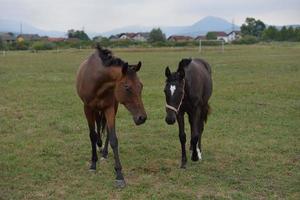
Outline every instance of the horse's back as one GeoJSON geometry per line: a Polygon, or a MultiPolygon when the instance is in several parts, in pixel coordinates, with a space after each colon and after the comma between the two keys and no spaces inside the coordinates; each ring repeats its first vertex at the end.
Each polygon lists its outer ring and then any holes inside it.
{"type": "Polygon", "coordinates": [[[188,66],[185,68],[186,78],[187,83],[188,81],[189,87],[189,93],[192,97],[194,99],[198,102],[201,102],[201,104],[207,104],[208,101],[212,93],[212,87],[211,68],[210,66],[205,60],[196,58],[197,59],[192,59],[188,66]]]}

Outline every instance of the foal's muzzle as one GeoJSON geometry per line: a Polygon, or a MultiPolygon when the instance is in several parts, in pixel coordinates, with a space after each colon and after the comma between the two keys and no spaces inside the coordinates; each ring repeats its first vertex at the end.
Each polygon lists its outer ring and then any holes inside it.
{"type": "Polygon", "coordinates": [[[176,121],[176,116],[174,112],[172,110],[171,112],[167,112],[167,115],[165,119],[166,123],[170,125],[174,124],[176,121]]]}
{"type": "Polygon", "coordinates": [[[140,125],[144,123],[146,121],[147,117],[146,115],[139,115],[135,117],[134,116],[134,121],[136,125],[140,125]]]}

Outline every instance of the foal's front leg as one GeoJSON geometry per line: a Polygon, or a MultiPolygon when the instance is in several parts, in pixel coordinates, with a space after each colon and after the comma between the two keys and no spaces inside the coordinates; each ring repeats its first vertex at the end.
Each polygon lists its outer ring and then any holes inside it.
{"type": "Polygon", "coordinates": [[[186,142],[186,135],[184,129],[184,115],[183,113],[179,113],[177,116],[177,121],[179,129],[179,137],[181,145],[182,156],[181,161],[181,168],[186,168],[187,159],[186,154],[186,150],[185,146],[186,142]]]}
{"type": "Polygon", "coordinates": [[[126,185],[122,172],[122,168],[119,156],[118,145],[118,141],[115,130],[115,112],[114,108],[110,108],[105,111],[105,115],[107,120],[107,124],[109,139],[110,144],[113,150],[115,162],[116,180],[116,186],[120,188],[126,187],[124,186],[126,185]]]}

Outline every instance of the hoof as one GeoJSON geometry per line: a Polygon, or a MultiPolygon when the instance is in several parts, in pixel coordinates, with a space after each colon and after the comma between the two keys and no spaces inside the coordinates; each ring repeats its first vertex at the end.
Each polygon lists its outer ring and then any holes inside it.
{"type": "Polygon", "coordinates": [[[126,185],[125,180],[116,180],[116,182],[115,183],[117,188],[124,188],[126,185]]]}
{"type": "Polygon", "coordinates": [[[89,169],[91,171],[96,171],[96,162],[92,162],[92,163],[89,169]]]}
{"type": "Polygon", "coordinates": [[[193,154],[191,158],[191,160],[195,162],[199,160],[199,158],[197,154],[195,155],[193,154]]]}
{"type": "Polygon", "coordinates": [[[108,153],[103,153],[102,151],[102,158],[100,159],[104,158],[102,159],[107,159],[108,157],[108,153]]]}
{"type": "Polygon", "coordinates": [[[186,164],[181,164],[180,168],[182,169],[186,169],[186,164]]]}
{"type": "Polygon", "coordinates": [[[103,161],[107,160],[107,156],[106,158],[102,156],[100,159],[102,161],[103,161]]]}

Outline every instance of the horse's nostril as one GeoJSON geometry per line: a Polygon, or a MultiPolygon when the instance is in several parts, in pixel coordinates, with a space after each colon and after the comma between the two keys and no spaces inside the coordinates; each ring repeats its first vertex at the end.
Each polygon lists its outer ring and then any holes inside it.
{"type": "Polygon", "coordinates": [[[137,125],[139,125],[145,122],[147,118],[146,116],[141,115],[137,117],[135,121],[137,125]]]}
{"type": "Polygon", "coordinates": [[[147,119],[146,118],[145,116],[139,116],[138,120],[139,118],[139,121],[143,122],[147,119]]]}

